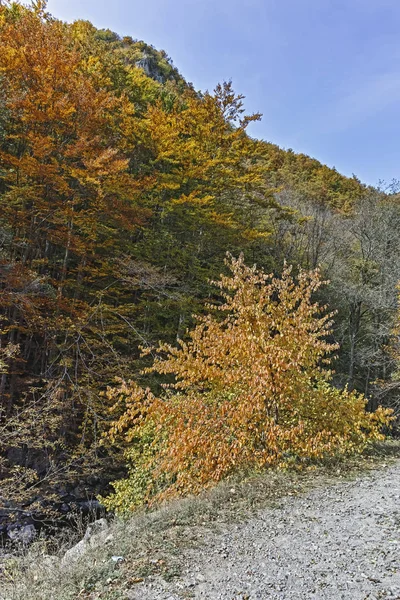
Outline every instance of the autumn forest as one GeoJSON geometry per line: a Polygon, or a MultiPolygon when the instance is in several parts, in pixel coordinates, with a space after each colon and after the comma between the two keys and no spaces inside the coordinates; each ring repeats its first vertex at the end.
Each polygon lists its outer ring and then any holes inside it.
{"type": "Polygon", "coordinates": [[[247,127],[262,115],[245,113],[245,100],[229,81],[218,84],[214,91],[199,92],[177,71],[168,55],[141,41],[96,28],[87,20],[66,24],[48,14],[45,1],[37,0],[27,7],[17,2],[0,3],[0,507],[35,507],[41,510],[69,495],[99,494],[106,507],[122,512],[170,497],[197,492],[242,469],[304,465],[327,455],[359,452],[384,435],[397,435],[400,410],[398,286],[400,279],[400,194],[396,183],[375,188],[343,175],[311,158],[249,136],[247,127]]]}

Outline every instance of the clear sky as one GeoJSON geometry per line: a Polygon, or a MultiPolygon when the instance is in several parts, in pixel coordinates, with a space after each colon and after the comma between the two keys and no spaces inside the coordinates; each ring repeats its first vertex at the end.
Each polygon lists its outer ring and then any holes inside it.
{"type": "Polygon", "coordinates": [[[379,180],[400,179],[400,34],[400,0],[49,0],[48,9],[53,15],[64,20],[88,19],[98,28],[108,28],[122,35],[131,35],[167,52],[184,77],[193,83],[196,89],[212,90],[217,82],[232,78],[235,89],[246,96],[246,106],[249,112],[263,112],[262,122],[252,125],[251,135],[312,156],[348,175],[355,174],[365,182],[376,185],[379,180]]]}

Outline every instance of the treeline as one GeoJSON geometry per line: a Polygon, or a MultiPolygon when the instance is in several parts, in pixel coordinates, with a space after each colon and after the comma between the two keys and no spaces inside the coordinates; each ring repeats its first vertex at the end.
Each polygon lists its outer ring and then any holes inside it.
{"type": "Polygon", "coordinates": [[[242,96],[235,94],[230,83],[219,84],[213,93],[197,93],[174,68],[167,55],[139,41],[97,29],[87,21],[65,24],[46,13],[45,3],[40,0],[27,7],[15,2],[0,5],[0,321],[1,325],[0,438],[2,495],[29,495],[38,483],[53,488],[95,471],[109,478],[108,472],[121,460],[118,452],[102,438],[109,427],[111,401],[104,392],[115,380],[136,377],[157,389],[158,374],[140,375],[151,360],[139,350],[161,342],[171,343],[185,337],[195,314],[205,314],[206,304],[219,295],[209,282],[221,273],[226,252],[278,274],[286,260],[297,269],[314,269],[318,264],[331,283],[317,298],[338,312],[331,342],[341,343],[334,382],[365,393],[374,409],[378,401],[393,402],[395,361],[389,350],[397,303],[396,284],[400,280],[399,197],[364,186],[355,178],[346,178],[314,160],[247,136],[246,127],[261,115],[245,115],[242,96]]]}

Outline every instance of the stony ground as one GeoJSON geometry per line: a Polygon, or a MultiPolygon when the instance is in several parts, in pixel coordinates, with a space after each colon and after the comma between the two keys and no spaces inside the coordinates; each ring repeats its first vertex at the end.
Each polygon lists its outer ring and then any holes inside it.
{"type": "Polygon", "coordinates": [[[285,497],[277,508],[264,509],[245,523],[228,525],[223,533],[215,534],[209,533],[198,547],[183,551],[181,559],[183,569],[180,576],[168,582],[156,576],[150,577],[132,587],[125,597],[131,600],[180,600],[186,598],[214,600],[249,600],[274,599],[357,600],[400,599],[400,461],[387,468],[365,474],[354,481],[346,481],[315,489],[300,497],[285,497]]]}

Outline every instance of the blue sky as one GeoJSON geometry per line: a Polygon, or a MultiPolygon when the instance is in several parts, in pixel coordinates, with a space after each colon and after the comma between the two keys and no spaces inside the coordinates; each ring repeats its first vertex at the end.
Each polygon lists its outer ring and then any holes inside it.
{"type": "Polygon", "coordinates": [[[365,182],[376,185],[379,180],[400,179],[400,34],[400,0],[107,0],[49,0],[48,10],[55,16],[69,22],[81,18],[90,20],[98,27],[110,28],[120,34],[143,40],[168,53],[184,77],[198,89],[213,89],[218,81],[232,79],[235,89],[246,96],[246,107],[249,112],[263,112],[262,122],[252,125],[251,135],[312,156],[348,175],[355,174],[365,182]]]}

